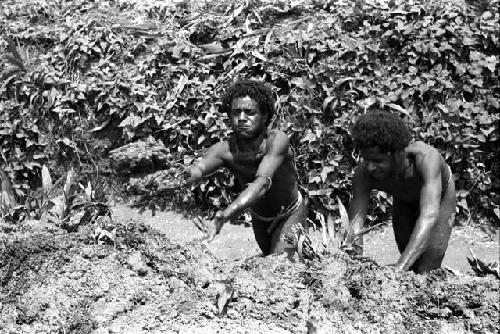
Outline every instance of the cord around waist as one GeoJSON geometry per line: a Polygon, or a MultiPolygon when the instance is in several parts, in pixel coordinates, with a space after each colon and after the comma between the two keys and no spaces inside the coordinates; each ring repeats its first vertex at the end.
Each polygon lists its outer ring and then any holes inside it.
{"type": "Polygon", "coordinates": [[[297,199],[286,206],[282,206],[279,212],[276,216],[272,217],[266,217],[261,215],[257,213],[251,208],[249,208],[249,211],[252,216],[252,218],[254,218],[263,222],[272,222],[277,219],[284,218],[290,216],[301,204],[303,200],[303,196],[299,191],[298,194],[297,199]]]}

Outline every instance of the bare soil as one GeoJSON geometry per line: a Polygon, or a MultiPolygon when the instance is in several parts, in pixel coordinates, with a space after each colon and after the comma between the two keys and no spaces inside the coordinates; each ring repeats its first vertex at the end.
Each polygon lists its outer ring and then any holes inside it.
{"type": "Polygon", "coordinates": [[[438,270],[426,276],[399,272],[370,260],[354,260],[343,254],[337,254],[321,262],[290,261],[280,256],[261,257],[253,241],[250,228],[238,225],[225,226],[222,235],[209,244],[197,240],[202,236],[190,220],[174,212],[161,213],[153,217],[149,212],[142,215],[124,205],[115,209],[116,238],[113,243],[99,245],[94,240],[95,225],[81,226],[77,232],[70,233],[51,224],[30,221],[21,226],[3,226],[0,236],[0,333],[307,333],[499,333],[499,280],[492,276],[478,277],[438,270]]]}
{"type": "MultiPolygon", "coordinates": [[[[471,225],[454,227],[442,266],[465,273],[472,273],[467,257],[471,255],[471,250],[479,258],[487,263],[500,261],[500,230],[492,228],[487,232],[471,225]]],[[[181,213],[170,211],[153,212],[148,210],[140,212],[126,205],[116,205],[113,213],[118,220],[130,219],[142,222],[164,233],[170,240],[183,243],[201,239],[204,234],[196,228],[191,219],[187,218],[181,213]]],[[[223,229],[220,236],[208,245],[208,249],[219,259],[234,260],[259,255],[260,251],[254,239],[251,226],[241,224],[235,225],[227,224],[223,229]]],[[[364,254],[372,258],[382,265],[388,265],[396,262],[399,255],[391,225],[370,232],[365,238],[364,254]]]]}

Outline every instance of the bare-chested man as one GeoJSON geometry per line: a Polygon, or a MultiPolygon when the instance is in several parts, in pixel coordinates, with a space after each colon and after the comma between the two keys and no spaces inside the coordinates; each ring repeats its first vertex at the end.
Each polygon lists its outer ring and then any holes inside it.
{"type": "Polygon", "coordinates": [[[223,210],[218,211],[215,216],[216,233],[219,233],[224,223],[241,214],[244,210],[249,209],[252,217],[252,225],[256,240],[264,255],[287,251],[284,236],[294,224],[306,224],[306,204],[298,190],[295,167],[287,135],[283,131],[267,129],[275,110],[274,101],[271,90],[262,83],[255,81],[240,81],[229,88],[222,99],[222,110],[228,114],[233,132],[229,140],[220,142],[208,148],[204,157],[190,168],[186,183],[191,184],[214,172],[221,167],[227,167],[235,176],[236,180],[243,190],[239,196],[223,210]]]}
{"type": "Polygon", "coordinates": [[[412,142],[409,130],[400,118],[388,112],[380,111],[372,111],[361,116],[355,123],[352,129],[352,136],[355,144],[359,149],[363,160],[356,170],[353,180],[353,197],[349,204],[349,215],[353,228],[349,235],[350,239],[361,230],[365,221],[371,190],[381,190],[393,196],[392,224],[397,245],[401,254],[395,266],[402,270],[412,270],[418,273],[423,273],[440,267],[448,245],[456,208],[455,186],[451,170],[437,150],[422,142],[412,142]]]}

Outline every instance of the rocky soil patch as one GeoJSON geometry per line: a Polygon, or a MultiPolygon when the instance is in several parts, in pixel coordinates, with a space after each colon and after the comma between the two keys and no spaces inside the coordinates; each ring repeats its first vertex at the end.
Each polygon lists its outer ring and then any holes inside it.
{"type": "Polygon", "coordinates": [[[443,269],[426,276],[397,272],[390,267],[382,267],[371,261],[354,259],[339,253],[320,262],[290,261],[281,256],[262,257],[258,256],[236,261],[225,261],[215,258],[201,242],[193,242],[182,244],[170,241],[165,235],[137,222],[117,222],[114,243],[96,244],[92,226],[83,226],[76,232],[71,233],[47,224],[19,226],[0,237],[0,333],[210,333],[218,331],[236,333],[448,333],[496,333],[500,330],[498,302],[500,281],[492,276],[482,277],[458,276],[443,269]]]}

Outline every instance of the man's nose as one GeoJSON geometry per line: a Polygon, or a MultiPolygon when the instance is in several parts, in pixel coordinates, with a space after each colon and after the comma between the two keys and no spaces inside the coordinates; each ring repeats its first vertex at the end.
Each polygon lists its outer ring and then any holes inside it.
{"type": "Polygon", "coordinates": [[[368,162],[368,166],[367,164],[368,171],[372,172],[375,171],[376,168],[375,164],[371,163],[373,162],[368,162]]]}
{"type": "Polygon", "coordinates": [[[238,121],[246,121],[247,119],[246,114],[244,112],[240,112],[238,115],[238,121]]]}

